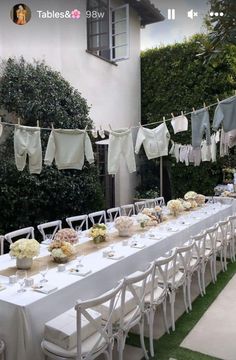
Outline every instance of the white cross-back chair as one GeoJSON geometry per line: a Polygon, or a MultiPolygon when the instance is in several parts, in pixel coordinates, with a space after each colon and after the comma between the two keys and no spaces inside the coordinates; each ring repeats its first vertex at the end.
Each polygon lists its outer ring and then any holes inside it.
{"type": "Polygon", "coordinates": [[[77,215],[79,216],[75,216],[66,218],[66,222],[67,222],[70,228],[75,230],[77,229],[82,231],[83,230],[87,230],[88,228],[88,215],[77,215]]]}
{"type": "Polygon", "coordinates": [[[157,309],[158,305],[162,304],[163,309],[164,321],[167,333],[169,333],[168,323],[167,320],[166,305],[167,297],[169,292],[168,283],[168,279],[169,275],[172,270],[173,262],[176,256],[175,252],[167,257],[163,257],[155,260],[154,265],[154,270],[152,274],[151,282],[147,283],[147,287],[147,291],[145,297],[145,313],[147,317],[149,326],[149,343],[151,356],[154,356],[153,337],[154,316],[157,309]],[[152,286],[148,286],[150,284],[152,286]]]}
{"type": "Polygon", "coordinates": [[[206,253],[205,251],[206,257],[206,262],[210,260],[210,267],[212,279],[213,284],[217,281],[216,260],[217,253],[220,253],[221,262],[222,266],[222,270],[224,271],[224,265],[222,262],[222,256],[223,242],[218,240],[219,225],[217,223],[214,227],[206,229],[206,253]]]}
{"type": "Polygon", "coordinates": [[[146,206],[146,201],[138,201],[140,202],[136,202],[134,203],[136,211],[137,214],[141,212],[142,212],[142,211],[146,206]]]}
{"type": "Polygon", "coordinates": [[[121,216],[121,211],[120,207],[116,207],[108,209],[107,208],[107,212],[109,219],[110,222],[113,222],[116,218],[121,216]]]}
{"type": "Polygon", "coordinates": [[[165,201],[164,197],[158,197],[156,198],[155,199],[156,205],[161,206],[165,206],[165,201]]]}
{"type": "Polygon", "coordinates": [[[56,220],[54,221],[41,224],[40,223],[37,227],[39,231],[42,235],[43,237],[43,241],[45,241],[49,235],[51,237],[51,241],[53,239],[58,230],[62,229],[62,221],[60,220],[56,220]]]}
{"type": "Polygon", "coordinates": [[[231,215],[233,216],[229,216],[230,228],[230,253],[231,261],[235,261],[235,247],[236,229],[236,215],[231,215]]]}
{"type": "Polygon", "coordinates": [[[122,205],[121,208],[121,215],[128,216],[129,216],[135,215],[135,209],[134,204],[128,204],[126,205],[122,205]]]}
{"type": "Polygon", "coordinates": [[[231,229],[230,222],[229,220],[225,220],[223,221],[219,221],[218,226],[218,241],[221,245],[220,250],[220,256],[222,268],[223,272],[227,270],[227,250],[230,244],[231,234],[231,229]],[[222,261],[222,252],[223,254],[223,264],[222,261]]]}
{"type": "Polygon", "coordinates": [[[33,238],[34,238],[34,228],[32,227],[28,227],[24,228],[14,231],[8,233],[4,236],[7,241],[11,244],[12,244],[14,238],[19,238],[20,236],[28,239],[33,238]]]}
{"type": "Polygon", "coordinates": [[[4,344],[3,340],[0,339],[0,360],[5,360],[5,342],[4,344]]]}
{"type": "Polygon", "coordinates": [[[44,338],[41,344],[42,350],[48,359],[61,360],[71,359],[76,360],[92,360],[96,358],[101,354],[105,355],[107,360],[111,360],[114,340],[112,321],[116,306],[121,297],[123,286],[123,282],[122,280],[115,288],[96,298],[84,301],[78,300],[75,306],[74,317],[73,314],[72,309],[45,324],[44,338]],[[102,319],[101,314],[96,310],[104,304],[108,304],[107,319],[102,319]],[[69,331],[70,342],[65,343],[66,337],[63,331],[63,322],[67,324],[71,322],[71,326],[69,331]]]}
{"type": "Polygon", "coordinates": [[[3,255],[4,253],[4,243],[5,239],[4,236],[1,235],[0,238],[0,255],[3,255]]]}
{"type": "Polygon", "coordinates": [[[104,223],[105,225],[106,221],[106,212],[104,210],[95,212],[89,214],[88,216],[93,225],[96,224],[104,223]]]}
{"type": "Polygon", "coordinates": [[[214,200],[213,196],[205,196],[205,203],[213,203],[214,201],[214,200]]]}
{"type": "Polygon", "coordinates": [[[146,200],[145,201],[145,206],[148,208],[154,208],[157,204],[156,199],[148,199],[146,200]]]}

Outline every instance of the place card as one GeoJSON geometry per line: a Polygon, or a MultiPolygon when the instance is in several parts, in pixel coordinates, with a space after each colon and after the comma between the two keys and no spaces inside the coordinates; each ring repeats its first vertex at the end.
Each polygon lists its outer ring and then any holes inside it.
{"type": "Polygon", "coordinates": [[[92,271],[91,269],[87,269],[82,267],[80,268],[73,268],[69,269],[69,273],[73,275],[82,276],[83,276],[83,277],[88,275],[93,272],[92,271]]]}
{"type": "Polygon", "coordinates": [[[57,287],[53,286],[55,285],[46,284],[44,285],[40,284],[36,284],[32,286],[32,289],[35,291],[46,294],[49,294],[57,290],[57,287]]]}
{"type": "Polygon", "coordinates": [[[140,243],[132,243],[131,246],[133,248],[142,249],[147,245],[140,243]]]}

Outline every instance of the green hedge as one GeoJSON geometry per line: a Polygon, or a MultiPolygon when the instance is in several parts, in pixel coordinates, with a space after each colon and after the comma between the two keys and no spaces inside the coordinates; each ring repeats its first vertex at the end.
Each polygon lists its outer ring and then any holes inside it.
{"type": "MultiPolygon", "coordinates": [[[[0,182],[1,186],[0,197],[1,210],[0,223],[0,234],[26,226],[35,226],[40,223],[57,219],[63,219],[68,216],[82,214],[99,209],[105,206],[96,166],[85,163],[83,170],[68,170],[60,171],[54,166],[48,167],[44,166],[40,175],[29,175],[28,167],[22,172],[17,171],[14,161],[13,136],[13,128],[5,127],[4,133],[10,132],[7,138],[0,146],[0,182]]],[[[20,60],[12,59],[2,63],[0,81],[0,108],[6,110],[6,121],[15,121],[18,116],[22,118],[25,125],[36,126],[36,120],[40,121],[40,127],[50,127],[53,121],[55,128],[78,128],[91,127],[92,123],[88,115],[89,109],[85,100],[77,90],[73,89],[67,81],[57,72],[48,67],[43,63],[36,63],[32,64],[25,62],[22,57],[20,60]]],[[[41,131],[43,154],[44,156],[50,131],[41,131]]]]}
{"type": "MultiPolygon", "coordinates": [[[[199,55],[207,44],[207,38],[202,35],[196,35],[188,41],[165,47],[148,50],[142,53],[141,60],[142,82],[142,123],[149,123],[162,120],[163,115],[171,119],[171,112],[178,116],[182,111],[187,112],[192,111],[193,107],[197,109],[202,107],[204,102],[207,104],[215,103],[218,97],[222,99],[233,95],[233,89],[236,89],[236,50],[233,46],[225,48],[225,52],[217,57],[212,62],[208,63],[199,55]]],[[[169,172],[169,176],[171,180],[171,194],[167,197],[179,197],[189,190],[195,190],[201,193],[208,194],[213,194],[213,190],[214,186],[222,181],[222,166],[227,163],[227,165],[236,166],[234,151],[233,150],[230,157],[225,157],[221,159],[217,158],[217,163],[203,163],[198,167],[176,164],[175,160],[168,156],[165,160],[166,167],[169,172]]],[[[176,142],[187,144],[191,143],[191,123],[189,120],[189,130],[175,135],[169,122],[167,123],[172,139],[176,142]]],[[[151,161],[146,160],[149,167],[156,173],[155,167],[157,165],[151,161]]],[[[214,112],[214,108],[210,108],[210,117],[212,121],[214,112]]],[[[169,185],[167,185],[164,192],[168,195],[169,190],[169,185]]]]}

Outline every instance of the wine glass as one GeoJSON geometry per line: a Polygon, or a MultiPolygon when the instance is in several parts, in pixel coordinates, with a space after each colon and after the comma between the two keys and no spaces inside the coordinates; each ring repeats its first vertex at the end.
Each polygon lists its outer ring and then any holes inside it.
{"type": "Polygon", "coordinates": [[[80,234],[81,236],[82,232],[81,226],[77,226],[76,225],[75,230],[79,236],[80,234]]]}
{"type": "Polygon", "coordinates": [[[40,280],[40,283],[45,283],[49,281],[46,279],[46,275],[48,271],[48,264],[44,264],[42,265],[41,265],[40,269],[40,273],[43,278],[40,280]]]}
{"type": "Polygon", "coordinates": [[[25,287],[24,289],[25,281],[26,277],[27,279],[27,271],[25,270],[17,270],[16,273],[17,280],[20,287],[17,291],[18,293],[22,293],[26,291],[25,287]]]}
{"type": "Polygon", "coordinates": [[[83,260],[85,255],[82,253],[75,259],[77,259],[77,263],[76,267],[82,267],[85,265],[83,264],[82,263],[83,260]]]}

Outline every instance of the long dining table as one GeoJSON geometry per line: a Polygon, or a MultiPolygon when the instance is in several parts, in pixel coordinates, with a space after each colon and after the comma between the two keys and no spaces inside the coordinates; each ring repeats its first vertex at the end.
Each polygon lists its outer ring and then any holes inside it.
{"type": "MultiPolygon", "coordinates": [[[[114,258],[104,257],[104,249],[99,249],[85,256],[82,261],[84,268],[89,270],[87,276],[82,276],[70,271],[76,261],[68,263],[65,271],[59,272],[57,267],[50,269],[46,276],[49,284],[55,286],[55,290],[47,295],[36,291],[30,287],[23,293],[17,293],[18,284],[9,284],[9,278],[0,274],[0,283],[3,289],[0,293],[0,338],[6,342],[6,360],[43,360],[44,356],[40,346],[43,336],[45,323],[74,306],[77,299],[86,299],[97,296],[113,287],[117,281],[130,274],[145,267],[151,261],[161,256],[174,247],[181,246],[193,236],[203,230],[212,226],[219,221],[224,219],[233,213],[232,204],[223,204],[219,203],[208,204],[191,212],[186,212],[177,218],[162,223],[145,231],[137,231],[133,237],[125,242],[122,237],[119,242],[115,242],[114,249],[119,256],[114,258]]],[[[15,259],[11,259],[8,253],[0,257],[0,272],[15,266],[15,259]]],[[[47,246],[41,244],[41,251],[40,256],[45,256],[47,252],[47,246]]],[[[40,273],[32,276],[36,284],[41,278],[40,273]]],[[[88,241],[85,235],[81,242],[88,241]]],[[[109,229],[114,232],[113,228],[109,229]]]]}

